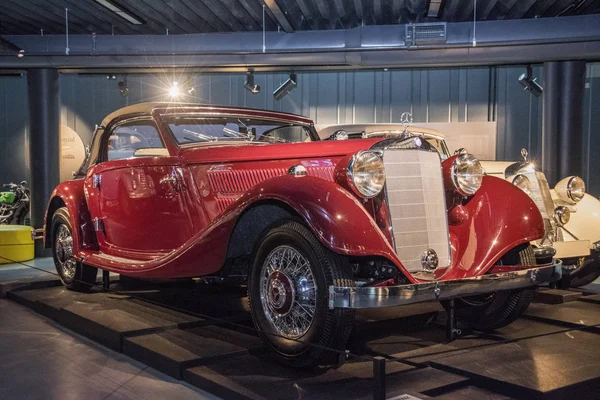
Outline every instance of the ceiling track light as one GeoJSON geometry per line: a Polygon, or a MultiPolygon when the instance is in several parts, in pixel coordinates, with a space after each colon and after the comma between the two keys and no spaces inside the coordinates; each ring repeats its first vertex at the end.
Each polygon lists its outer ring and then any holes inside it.
{"type": "Polygon", "coordinates": [[[119,81],[118,84],[119,91],[121,96],[123,97],[127,97],[129,93],[127,82],[125,80],[123,81],[119,81]]]}
{"type": "Polygon", "coordinates": [[[3,51],[14,52],[18,58],[23,58],[25,54],[25,50],[17,46],[13,43],[1,37],[0,38],[0,51],[3,51]]]}
{"type": "Polygon", "coordinates": [[[297,77],[295,73],[291,73],[288,80],[287,80],[278,87],[273,93],[274,99],[279,100],[285,96],[293,90],[297,85],[297,77]]]}
{"type": "Polygon", "coordinates": [[[253,72],[252,71],[248,71],[247,73],[246,80],[244,84],[244,87],[251,92],[251,93],[256,94],[260,92],[260,86],[257,84],[255,84],[253,72]]]}
{"type": "Polygon", "coordinates": [[[144,23],[139,17],[135,16],[116,5],[112,2],[108,0],[95,0],[95,2],[101,5],[116,14],[130,23],[136,25],[143,25],[144,23]]]}
{"type": "Polygon", "coordinates": [[[519,83],[524,87],[524,90],[528,91],[536,97],[540,97],[543,93],[543,88],[537,81],[537,77],[535,78],[532,77],[532,69],[531,65],[527,65],[526,72],[520,75],[518,79],[519,83]]]}

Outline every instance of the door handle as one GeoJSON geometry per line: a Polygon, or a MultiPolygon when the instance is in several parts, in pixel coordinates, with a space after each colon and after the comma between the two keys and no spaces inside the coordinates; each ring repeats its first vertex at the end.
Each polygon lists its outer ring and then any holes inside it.
{"type": "Polygon", "coordinates": [[[92,187],[95,188],[100,189],[101,183],[101,175],[94,174],[92,178],[92,187]]]}
{"type": "Polygon", "coordinates": [[[182,184],[180,181],[180,179],[177,174],[176,171],[173,170],[170,174],[165,176],[159,180],[160,185],[161,184],[168,184],[172,186],[174,190],[179,191],[183,190],[182,189],[182,184]]]}
{"type": "Polygon", "coordinates": [[[172,185],[176,186],[178,181],[174,174],[171,174],[160,179],[159,183],[163,184],[167,184],[168,183],[172,185]]]}

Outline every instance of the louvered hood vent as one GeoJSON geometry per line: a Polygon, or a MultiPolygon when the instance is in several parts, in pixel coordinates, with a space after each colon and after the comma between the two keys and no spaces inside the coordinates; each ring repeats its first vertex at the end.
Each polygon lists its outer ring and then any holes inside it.
{"type": "Polygon", "coordinates": [[[429,45],[434,44],[442,44],[446,43],[446,23],[423,23],[419,24],[409,24],[405,25],[405,44],[408,46],[429,45]]]}

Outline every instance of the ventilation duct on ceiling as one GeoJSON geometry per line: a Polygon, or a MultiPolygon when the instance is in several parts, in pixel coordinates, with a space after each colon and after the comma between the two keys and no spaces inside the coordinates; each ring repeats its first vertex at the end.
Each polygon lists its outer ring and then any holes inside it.
{"type": "Polygon", "coordinates": [[[437,44],[446,44],[446,23],[439,23],[431,23],[409,24],[405,25],[405,45],[410,46],[428,45],[437,44]]]}

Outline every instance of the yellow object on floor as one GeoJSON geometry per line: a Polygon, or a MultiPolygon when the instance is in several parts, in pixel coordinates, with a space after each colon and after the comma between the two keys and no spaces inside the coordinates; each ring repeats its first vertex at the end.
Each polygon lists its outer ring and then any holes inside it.
{"type": "Polygon", "coordinates": [[[32,232],[33,228],[29,226],[15,225],[0,225],[0,264],[6,264],[18,261],[27,261],[34,258],[34,242],[32,238],[32,232]]]}

